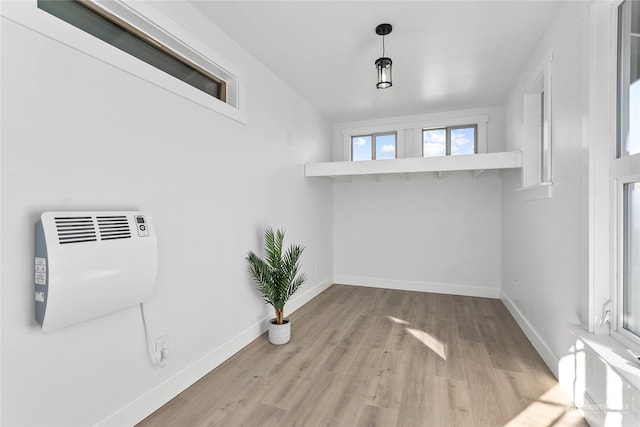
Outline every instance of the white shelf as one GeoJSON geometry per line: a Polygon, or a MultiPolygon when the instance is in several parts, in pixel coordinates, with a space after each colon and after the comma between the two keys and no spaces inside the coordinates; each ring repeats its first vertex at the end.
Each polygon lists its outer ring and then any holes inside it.
{"type": "Polygon", "coordinates": [[[486,153],[471,155],[422,158],[404,158],[387,160],[327,162],[317,163],[306,163],[305,168],[305,177],[331,177],[339,179],[351,176],[359,176],[374,177],[387,174],[396,174],[406,179],[411,174],[417,173],[434,172],[438,173],[438,177],[442,178],[442,172],[453,171],[471,171],[474,179],[486,170],[496,170],[522,168],[522,152],[510,152],[486,153]]]}

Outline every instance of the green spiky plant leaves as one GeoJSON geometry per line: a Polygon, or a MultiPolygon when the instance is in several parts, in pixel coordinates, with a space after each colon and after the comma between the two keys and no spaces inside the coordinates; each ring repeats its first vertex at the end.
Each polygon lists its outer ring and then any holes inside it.
{"type": "Polygon", "coordinates": [[[283,244],[285,231],[279,229],[275,231],[270,227],[265,230],[265,260],[258,257],[253,251],[249,251],[246,258],[249,264],[248,270],[258,285],[258,290],[262,293],[264,301],[272,306],[275,310],[277,324],[284,324],[284,306],[288,300],[307,279],[304,272],[299,274],[299,259],[305,247],[301,245],[292,245],[283,252],[283,244]]]}

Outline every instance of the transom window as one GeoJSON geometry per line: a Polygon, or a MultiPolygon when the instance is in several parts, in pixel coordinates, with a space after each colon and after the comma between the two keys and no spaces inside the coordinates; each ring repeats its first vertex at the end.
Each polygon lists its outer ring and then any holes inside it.
{"type": "Polygon", "coordinates": [[[161,42],[155,37],[103,8],[91,1],[60,0],[37,0],[38,7],[76,27],[145,62],[165,72],[195,88],[217,99],[227,103],[227,84],[225,80],[205,68],[186,58],[181,54],[161,42]]]}
{"type": "Polygon", "coordinates": [[[396,133],[380,133],[378,134],[360,135],[351,137],[351,160],[356,161],[396,159],[396,133]]]}
{"type": "Polygon", "coordinates": [[[477,145],[477,125],[465,125],[461,126],[457,126],[434,128],[423,129],[423,142],[422,146],[423,150],[423,157],[435,157],[453,155],[472,155],[478,152],[477,145]]]}

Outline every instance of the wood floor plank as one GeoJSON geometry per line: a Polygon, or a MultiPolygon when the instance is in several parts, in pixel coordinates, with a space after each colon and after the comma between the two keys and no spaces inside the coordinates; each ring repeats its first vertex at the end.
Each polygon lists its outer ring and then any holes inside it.
{"type": "Polygon", "coordinates": [[[462,297],[458,296],[454,300],[455,307],[454,312],[455,312],[458,337],[462,340],[474,341],[477,342],[482,343],[483,339],[477,322],[469,322],[466,320],[476,318],[476,312],[472,297],[462,297]]]}
{"type": "Polygon", "coordinates": [[[203,413],[199,411],[193,411],[189,401],[176,397],[155,412],[138,425],[143,427],[147,426],[159,425],[172,426],[190,425],[194,426],[205,421],[202,419],[203,413]]]}
{"type": "Polygon", "coordinates": [[[403,380],[404,385],[402,398],[398,411],[397,426],[414,426],[425,422],[426,419],[430,417],[429,411],[435,385],[435,354],[419,346],[411,346],[409,349],[409,359],[403,380]]]}
{"type": "Polygon", "coordinates": [[[335,394],[333,386],[338,377],[335,373],[328,373],[324,376],[321,376],[311,383],[309,388],[303,393],[298,393],[294,395],[283,397],[285,399],[292,399],[294,402],[283,420],[283,425],[290,426],[318,426],[326,408],[335,394]]]}
{"type": "Polygon", "coordinates": [[[584,420],[566,409],[569,401],[552,374],[499,300],[373,288],[333,285],[290,316],[292,323],[292,340],[287,345],[274,346],[262,335],[140,423],[143,427],[166,426],[384,426],[473,426],[534,425],[585,426],[584,420]]]}
{"type": "Polygon", "coordinates": [[[256,403],[255,405],[248,407],[246,411],[237,411],[238,415],[236,419],[232,419],[230,418],[226,420],[227,425],[249,426],[272,427],[276,427],[282,425],[283,420],[287,413],[287,411],[282,409],[261,403],[256,403]]]}
{"type": "Polygon", "coordinates": [[[454,320],[443,320],[437,321],[437,329],[435,337],[438,342],[441,343],[444,349],[444,357],[439,357],[436,361],[436,375],[450,379],[465,380],[465,365],[468,355],[462,351],[459,338],[457,325],[454,320]]]}
{"type": "Polygon", "coordinates": [[[495,396],[495,391],[492,383],[467,383],[469,399],[475,426],[495,426],[502,425],[504,422],[500,415],[500,405],[505,404],[510,404],[510,402],[497,402],[495,396]]]}
{"type": "Polygon", "coordinates": [[[361,409],[360,414],[355,424],[352,425],[355,427],[384,427],[396,425],[397,410],[382,408],[365,404],[361,409]]]}
{"type": "Polygon", "coordinates": [[[365,404],[365,395],[368,383],[367,378],[360,378],[349,376],[339,376],[332,384],[332,398],[327,400],[323,410],[319,425],[324,426],[351,426],[357,424],[360,415],[365,404]]]}
{"type": "Polygon", "coordinates": [[[449,404],[449,409],[451,416],[452,426],[471,426],[475,425],[472,411],[467,383],[463,381],[448,379],[447,382],[448,389],[447,389],[449,404]]]}
{"type": "MultiPolygon", "coordinates": [[[[379,356],[376,360],[379,364],[373,369],[369,370],[368,375],[365,371],[364,377],[368,379],[368,388],[366,391],[366,402],[373,406],[390,409],[397,409],[400,405],[406,384],[404,377],[405,377],[408,364],[408,359],[410,352],[398,349],[393,349],[389,348],[384,350],[375,350],[379,356]]],[[[424,367],[432,372],[436,369],[432,365],[424,367]]]]}
{"type": "Polygon", "coordinates": [[[396,333],[400,332],[401,330],[393,320],[388,316],[377,313],[378,314],[369,315],[369,321],[370,327],[368,332],[367,341],[369,348],[376,349],[383,349],[387,347],[395,328],[396,333]]]}

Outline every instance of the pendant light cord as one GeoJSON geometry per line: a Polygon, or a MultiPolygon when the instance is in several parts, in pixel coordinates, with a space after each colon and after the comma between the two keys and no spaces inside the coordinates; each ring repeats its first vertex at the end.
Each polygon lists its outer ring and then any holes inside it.
{"type": "Polygon", "coordinates": [[[383,36],[383,53],[382,57],[385,57],[385,37],[383,34],[382,38],[383,36]]]}

